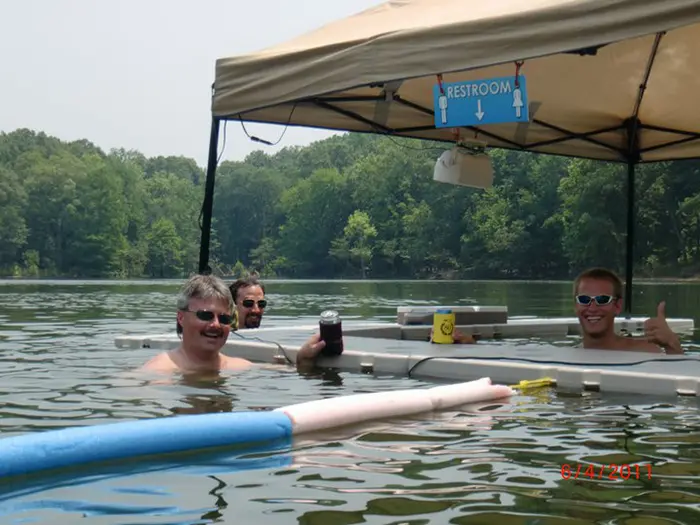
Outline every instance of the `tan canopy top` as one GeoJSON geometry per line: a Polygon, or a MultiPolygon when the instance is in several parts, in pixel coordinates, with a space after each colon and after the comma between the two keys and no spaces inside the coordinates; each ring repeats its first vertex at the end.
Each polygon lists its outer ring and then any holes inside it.
{"type": "Polygon", "coordinates": [[[484,139],[490,146],[620,161],[652,161],[700,156],[700,1],[691,0],[490,0],[482,2],[459,0],[391,0],[377,7],[333,23],[291,41],[253,54],[217,60],[212,111],[214,117],[342,130],[381,133],[438,140],[455,140],[452,129],[434,128],[433,89],[439,73],[446,82],[515,75],[515,61],[524,60],[520,73],[526,77],[531,121],[521,124],[496,124],[462,129],[462,137],[484,139]],[[631,122],[638,138],[639,157],[633,154],[628,133],[631,122]]]}

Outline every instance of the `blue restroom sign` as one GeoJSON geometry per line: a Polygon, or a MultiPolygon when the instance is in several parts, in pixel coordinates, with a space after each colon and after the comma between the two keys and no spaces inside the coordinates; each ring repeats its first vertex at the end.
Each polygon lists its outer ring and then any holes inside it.
{"type": "Polygon", "coordinates": [[[435,124],[436,128],[471,126],[516,122],[525,122],[529,120],[528,101],[525,76],[519,75],[517,88],[515,82],[515,76],[504,77],[442,84],[442,92],[438,83],[434,87],[434,102],[435,124]]]}

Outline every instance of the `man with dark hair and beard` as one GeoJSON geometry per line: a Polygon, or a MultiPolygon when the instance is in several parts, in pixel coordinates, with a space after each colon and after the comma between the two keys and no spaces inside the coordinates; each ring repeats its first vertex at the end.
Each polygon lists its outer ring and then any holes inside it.
{"type": "Polygon", "coordinates": [[[229,288],[237,311],[238,327],[240,329],[248,328],[248,329],[261,327],[260,326],[267,303],[265,296],[265,287],[256,277],[248,277],[236,280],[229,288]]]}

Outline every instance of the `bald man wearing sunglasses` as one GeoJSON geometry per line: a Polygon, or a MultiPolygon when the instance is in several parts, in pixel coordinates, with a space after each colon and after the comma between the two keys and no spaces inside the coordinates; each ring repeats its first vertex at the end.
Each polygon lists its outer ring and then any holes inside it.
{"type": "Polygon", "coordinates": [[[620,278],[612,271],[602,268],[593,268],[579,274],[574,283],[575,310],[582,330],[584,348],[610,350],[622,350],[661,353],[665,350],[666,354],[684,354],[679,339],[673,332],[666,321],[664,301],[657,307],[657,316],[646,320],[644,324],[645,337],[626,337],[618,335],[615,331],[615,319],[622,311],[623,284],[620,278]]]}
{"type": "MultiPolygon", "coordinates": [[[[222,280],[212,275],[195,275],[188,280],[181,290],[177,300],[176,328],[181,341],[177,349],[159,354],[144,365],[142,369],[160,372],[207,372],[225,370],[241,370],[250,368],[254,364],[245,359],[226,356],[220,352],[229,336],[234,320],[234,304],[231,292],[222,280]]],[[[316,337],[312,337],[301,348],[297,355],[297,366],[300,370],[311,367],[325,344],[316,337]]]]}

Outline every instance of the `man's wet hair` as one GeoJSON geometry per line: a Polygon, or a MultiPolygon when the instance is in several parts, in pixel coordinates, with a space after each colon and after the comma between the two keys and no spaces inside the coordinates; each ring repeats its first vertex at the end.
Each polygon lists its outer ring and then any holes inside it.
{"type": "Polygon", "coordinates": [[[237,302],[239,289],[246,288],[253,286],[259,286],[263,292],[264,295],[265,291],[265,288],[262,282],[258,280],[258,278],[251,276],[243,278],[237,279],[234,283],[230,285],[229,289],[233,299],[234,304],[237,302]]]}
{"type": "MultiPolygon", "coordinates": [[[[234,311],[234,304],[231,292],[223,280],[213,275],[198,275],[191,276],[185,283],[178,294],[177,303],[177,310],[184,311],[188,310],[191,299],[209,299],[222,300],[228,304],[229,311],[234,311]]],[[[177,335],[181,335],[183,331],[181,324],[176,322],[177,335]]]]}
{"type": "Polygon", "coordinates": [[[580,273],[576,278],[574,282],[574,295],[577,295],[580,282],[584,279],[591,279],[604,280],[610,282],[613,286],[613,295],[618,299],[623,296],[623,283],[619,276],[614,272],[608,269],[600,267],[593,267],[595,268],[590,268],[580,273]]]}

